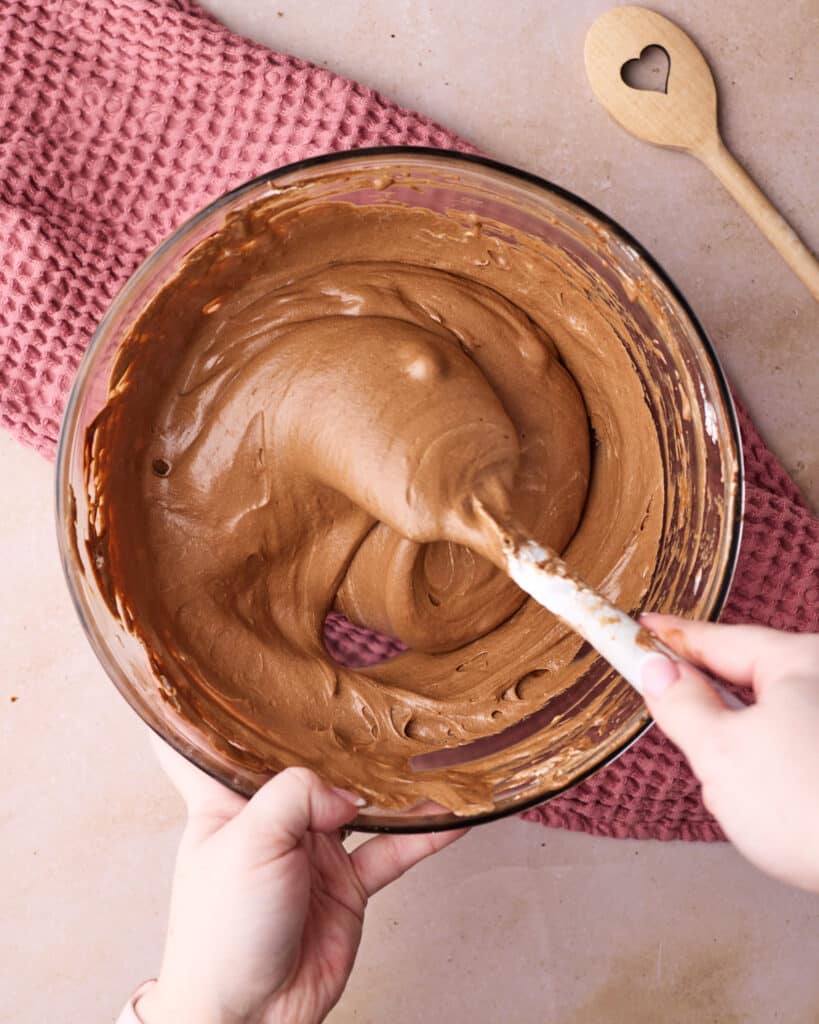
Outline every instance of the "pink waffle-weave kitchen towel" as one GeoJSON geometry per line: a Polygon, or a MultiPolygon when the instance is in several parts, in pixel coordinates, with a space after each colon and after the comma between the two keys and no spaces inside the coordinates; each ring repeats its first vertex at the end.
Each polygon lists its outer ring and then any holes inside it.
{"type": "MultiPolygon", "coordinates": [[[[472,151],[472,147],[445,129],[332,72],[266,49],[232,34],[187,0],[1,0],[0,19],[0,421],[18,437],[52,458],[67,392],[89,338],[115,294],[146,254],[186,218],[219,194],[272,167],[328,151],[378,145],[415,144],[472,151]]],[[[742,413],[748,489],[745,532],[737,575],[723,618],[727,621],[750,621],[793,630],[819,630],[819,528],[796,488],[742,413]]],[[[526,815],[547,824],[619,837],[717,839],[723,835],[701,803],[699,789],[681,755],[656,728],[614,764],[568,794],[526,815]]],[[[379,639],[333,618],[328,629],[328,643],[347,658],[381,650],[379,639]]]]}

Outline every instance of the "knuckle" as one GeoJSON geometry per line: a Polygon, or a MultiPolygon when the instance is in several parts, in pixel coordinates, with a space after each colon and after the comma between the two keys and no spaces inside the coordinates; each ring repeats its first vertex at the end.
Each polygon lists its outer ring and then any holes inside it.
{"type": "Polygon", "coordinates": [[[298,766],[290,766],[285,769],[279,774],[279,778],[293,785],[303,789],[307,789],[311,788],[315,777],[312,771],[306,767],[298,766]]]}
{"type": "Polygon", "coordinates": [[[385,857],[391,873],[395,878],[400,877],[405,872],[406,868],[398,843],[393,836],[393,842],[389,843],[385,850],[385,857]]]}
{"type": "Polygon", "coordinates": [[[309,805],[313,784],[313,775],[308,769],[301,767],[287,767],[272,778],[260,792],[262,799],[251,801],[261,813],[267,814],[270,807],[275,807],[283,803],[302,805],[309,805]]]}

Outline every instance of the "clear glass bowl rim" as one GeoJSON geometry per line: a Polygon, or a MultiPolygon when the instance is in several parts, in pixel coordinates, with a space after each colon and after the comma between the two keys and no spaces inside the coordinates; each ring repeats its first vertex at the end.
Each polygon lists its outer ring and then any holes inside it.
{"type": "MultiPolygon", "coordinates": [[[[712,622],[719,617],[734,578],[742,534],[745,491],[745,479],[742,440],[735,404],[717,353],[705,329],[667,271],[638,240],[609,215],[575,193],[533,173],[480,155],[422,146],[389,146],[361,148],[323,154],[280,166],[226,192],[181,224],[141,262],[118,292],[92,336],[74,378],[61,423],[56,456],[55,489],[57,539],[64,574],[73,603],[89,643],[120,694],[142,719],[139,708],[109,669],[107,656],[90,629],[72,567],[72,552],[65,528],[69,444],[88,376],[111,321],[164,253],[205,219],[259,187],[303,170],[326,167],[331,168],[365,158],[398,158],[407,162],[435,159],[451,165],[466,164],[506,176],[552,194],[590,215],[635,251],[656,274],[689,321],[710,365],[726,412],[737,470],[734,506],[730,520],[725,522],[731,533],[725,571],[709,617],[712,622]]],[[[577,786],[618,759],[655,724],[650,716],[634,735],[565,786],[499,809],[431,825],[428,820],[414,824],[410,817],[399,825],[393,820],[382,824],[371,818],[365,823],[352,822],[349,827],[360,832],[413,833],[454,830],[494,821],[546,803],[577,786]]],[[[172,736],[157,734],[180,754],[224,784],[224,780],[196,763],[172,736]]]]}

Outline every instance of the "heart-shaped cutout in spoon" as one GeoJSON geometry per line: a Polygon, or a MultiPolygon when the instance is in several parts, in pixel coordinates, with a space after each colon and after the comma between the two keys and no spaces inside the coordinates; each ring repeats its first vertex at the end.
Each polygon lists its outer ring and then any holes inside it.
{"type": "Polygon", "coordinates": [[[643,49],[638,57],[630,60],[622,65],[620,73],[622,81],[632,89],[657,92],[666,94],[668,90],[668,84],[670,72],[670,59],[666,49],[653,43],[643,49]]]}

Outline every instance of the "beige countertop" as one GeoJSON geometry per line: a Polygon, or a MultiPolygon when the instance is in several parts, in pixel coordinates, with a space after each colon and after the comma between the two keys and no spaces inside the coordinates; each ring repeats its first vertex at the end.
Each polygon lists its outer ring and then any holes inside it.
{"type": "MultiPolygon", "coordinates": [[[[819,986],[815,972],[819,901],[765,879],[726,846],[609,841],[548,830],[512,819],[481,828],[374,899],[353,980],[331,1020],[339,1024],[512,1021],[516,1024],[757,1024],[819,1022],[819,986]]],[[[582,43],[588,24],[609,5],[599,0],[493,2],[340,0],[208,0],[206,7],[257,40],[351,75],[454,129],[495,157],[529,169],[579,193],[615,217],[657,256],[687,296],[767,439],[819,507],[819,362],[816,358],[817,310],[806,291],[708,173],[687,156],[651,148],[627,136],[595,105],[582,70],[582,43]]],[[[0,926],[0,1023],[110,1021],[133,987],[156,971],[181,808],[148,752],[143,727],[114,691],[85,641],[61,578],[52,522],[52,466],[0,433],[0,476],[8,483],[0,510],[0,630],[3,649],[0,694],[0,755],[7,786],[0,802],[3,911],[0,926]]],[[[654,3],[694,35],[710,59],[720,89],[725,139],[815,250],[819,245],[816,160],[819,2],[654,3]]]]}

